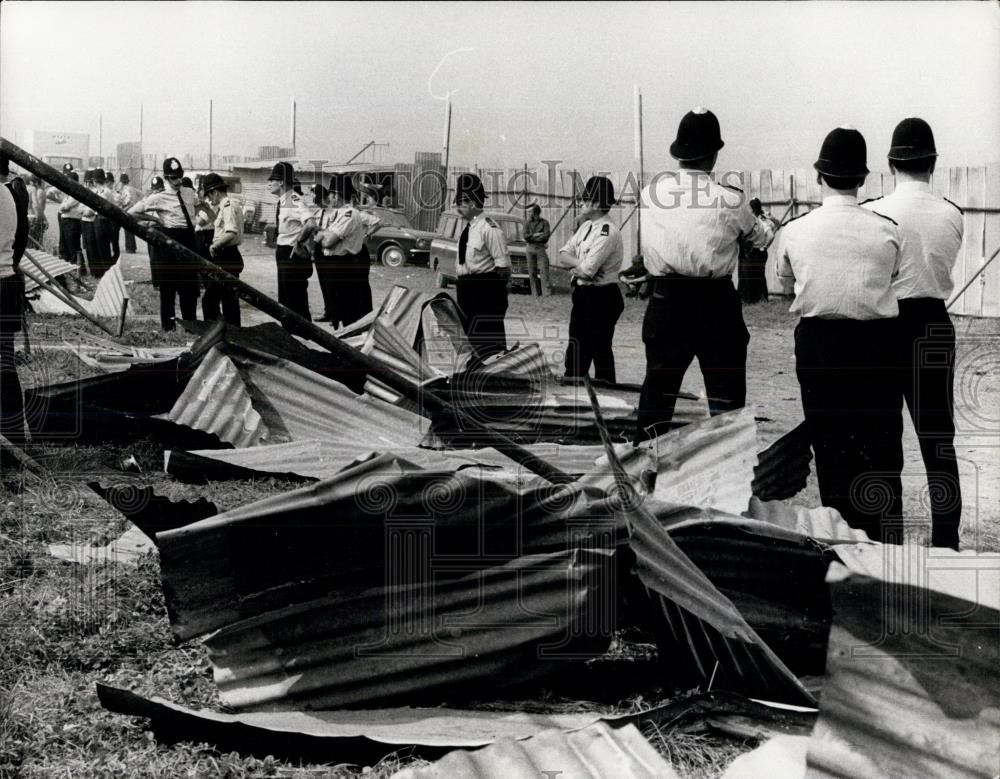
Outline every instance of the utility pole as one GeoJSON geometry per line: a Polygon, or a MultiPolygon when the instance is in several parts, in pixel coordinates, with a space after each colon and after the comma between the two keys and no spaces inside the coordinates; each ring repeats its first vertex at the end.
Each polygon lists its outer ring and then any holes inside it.
{"type": "Polygon", "coordinates": [[[294,96],[292,96],[291,101],[291,140],[292,156],[295,157],[297,153],[296,144],[296,102],[294,96]]]}
{"type": "Polygon", "coordinates": [[[635,127],[635,155],[638,159],[639,165],[639,177],[637,197],[636,227],[636,255],[641,257],[641,208],[638,208],[642,189],[644,185],[644,159],[643,136],[643,118],[642,95],[637,85],[634,85],[635,127]]]}
{"type": "Polygon", "coordinates": [[[99,117],[99,154],[100,164],[102,167],[104,163],[103,156],[103,117],[102,113],[99,117]]]}
{"type": "Polygon", "coordinates": [[[452,114],[451,92],[449,91],[447,96],[446,105],[446,112],[443,144],[444,156],[444,173],[446,185],[445,188],[447,194],[447,185],[450,150],[450,141],[452,114]]]}
{"type": "Polygon", "coordinates": [[[208,167],[210,171],[214,169],[213,166],[213,102],[211,98],[209,101],[208,125],[209,135],[209,144],[208,167]]]}

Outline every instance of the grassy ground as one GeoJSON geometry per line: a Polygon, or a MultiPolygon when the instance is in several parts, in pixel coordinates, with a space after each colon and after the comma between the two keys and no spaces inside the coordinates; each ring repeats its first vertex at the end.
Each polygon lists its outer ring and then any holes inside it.
{"type": "MultiPolygon", "coordinates": [[[[171,497],[209,497],[222,511],[291,488],[282,480],[236,481],[194,487],[177,483],[162,471],[162,447],[154,441],[136,441],[127,446],[92,447],[73,444],[29,448],[32,454],[59,475],[51,484],[19,479],[6,469],[0,492],[0,777],[247,777],[389,776],[407,757],[392,757],[377,767],[300,765],[218,752],[207,745],[159,746],[142,722],[107,713],[98,705],[93,684],[101,681],[197,707],[220,707],[204,650],[197,644],[174,646],[171,642],[155,556],[133,569],[109,565],[80,567],[48,557],[45,545],[88,539],[103,542],[122,533],[128,522],[83,486],[96,475],[122,475],[117,466],[126,455],[136,456],[146,481],[171,497]]],[[[759,416],[762,437],[778,435],[797,423],[800,413],[789,342],[795,319],[787,313],[787,300],[747,308],[746,316],[752,335],[748,395],[759,416]]],[[[87,376],[91,372],[64,348],[85,333],[106,336],[79,318],[30,317],[32,355],[22,355],[21,378],[27,387],[87,376]]],[[[650,731],[647,735],[685,777],[713,777],[750,744],[707,736],[650,731]]],[[[156,301],[142,254],[124,257],[123,268],[131,294],[130,321],[121,343],[141,346],[182,345],[190,339],[184,332],[161,334],[155,315],[156,301]]],[[[959,441],[982,477],[977,483],[975,537],[981,548],[1000,549],[993,466],[996,453],[971,430],[959,441]]],[[[512,295],[509,317],[531,336],[548,340],[554,355],[559,353],[570,306],[567,295],[543,299],[512,295]]],[[[616,347],[623,381],[642,380],[642,345],[638,334],[644,305],[630,300],[617,330],[616,347]]],[[[421,268],[392,271],[374,266],[371,281],[378,302],[395,282],[432,290],[434,274],[421,268]]],[[[273,256],[251,238],[246,246],[246,280],[274,294],[273,256]]],[[[980,339],[995,350],[1000,341],[995,322],[967,320],[958,325],[970,345],[980,339]]],[[[998,392],[996,377],[984,376],[966,405],[988,407],[998,392]]],[[[700,379],[694,366],[684,386],[700,392],[700,379]]],[[[816,505],[815,482],[796,501],[816,505]]],[[[255,312],[244,311],[248,323],[261,320],[255,312]]],[[[312,290],[314,311],[318,309],[318,291],[312,290]]],[[[906,450],[913,459],[914,442],[906,450]]]]}

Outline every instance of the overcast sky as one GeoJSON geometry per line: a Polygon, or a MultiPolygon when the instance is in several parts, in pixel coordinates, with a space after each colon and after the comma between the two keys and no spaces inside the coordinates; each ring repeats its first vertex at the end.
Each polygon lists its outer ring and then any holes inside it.
{"type": "Polygon", "coordinates": [[[647,170],[667,164],[667,150],[681,115],[696,104],[709,107],[719,116],[726,145],[720,155],[720,168],[792,168],[812,165],[825,132],[840,124],[853,123],[869,141],[869,167],[883,170],[892,127],[904,116],[924,116],[934,127],[943,166],[980,164],[1000,160],[1000,11],[996,2],[628,3],[537,3],[5,2],[0,5],[0,133],[25,142],[29,129],[91,133],[91,154],[98,154],[98,117],[102,115],[105,154],[119,141],[138,140],[140,104],[144,105],[144,144],[147,154],[208,153],[208,100],[214,99],[214,153],[249,153],[262,144],[289,145],[291,97],[298,103],[298,157],[344,161],[371,139],[390,144],[389,158],[411,162],[414,150],[439,151],[443,139],[444,92],[453,90],[452,162],[506,167],[558,158],[583,168],[624,170],[633,166],[633,83],[643,89],[647,170]]]}

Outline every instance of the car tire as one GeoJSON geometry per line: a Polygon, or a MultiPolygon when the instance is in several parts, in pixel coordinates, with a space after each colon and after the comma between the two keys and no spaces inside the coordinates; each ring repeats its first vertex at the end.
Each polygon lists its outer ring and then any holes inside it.
{"type": "Polygon", "coordinates": [[[382,248],[380,252],[380,261],[384,266],[392,268],[397,268],[405,266],[407,261],[406,254],[400,246],[392,244],[382,248]]]}

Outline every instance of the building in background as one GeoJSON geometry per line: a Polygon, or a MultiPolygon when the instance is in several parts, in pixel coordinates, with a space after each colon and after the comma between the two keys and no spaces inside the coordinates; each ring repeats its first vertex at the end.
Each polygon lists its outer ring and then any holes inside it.
{"type": "Polygon", "coordinates": [[[86,167],[90,162],[90,155],[89,148],[90,138],[89,134],[83,133],[44,131],[34,130],[31,134],[32,143],[30,151],[34,156],[38,157],[51,166],[60,169],[67,162],[78,168],[86,167]]]}
{"type": "Polygon", "coordinates": [[[294,156],[294,150],[289,147],[285,147],[274,145],[266,145],[258,147],[257,160],[280,160],[289,158],[294,156]]]}

